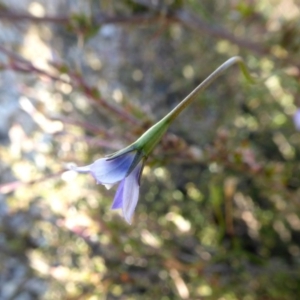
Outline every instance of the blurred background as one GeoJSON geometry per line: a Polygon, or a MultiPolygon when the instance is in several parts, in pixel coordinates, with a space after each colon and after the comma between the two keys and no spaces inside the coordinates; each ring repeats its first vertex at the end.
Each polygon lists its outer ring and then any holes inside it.
{"type": "Polygon", "coordinates": [[[300,126],[295,114],[300,103],[300,3],[295,0],[229,0],[225,1],[161,0],[86,1],[82,0],[0,0],[0,296],[0,300],[63,299],[210,299],[215,300],[296,299],[300,292],[300,126]],[[142,178],[140,196],[132,226],[126,223],[119,212],[110,210],[115,188],[108,191],[90,176],[66,171],[68,164],[86,165],[133,142],[138,136],[168,112],[225,60],[236,55],[242,56],[251,71],[266,81],[250,86],[237,67],[232,67],[210,87],[177,119],[147,162],[142,178]]]}

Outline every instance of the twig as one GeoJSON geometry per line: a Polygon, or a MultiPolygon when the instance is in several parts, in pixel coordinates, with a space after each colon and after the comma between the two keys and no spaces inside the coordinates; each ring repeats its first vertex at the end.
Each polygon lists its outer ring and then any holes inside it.
{"type": "Polygon", "coordinates": [[[100,105],[108,110],[112,112],[124,121],[132,125],[142,126],[141,122],[136,118],[123,109],[117,106],[111,104],[101,97],[100,97],[95,93],[96,89],[88,86],[83,78],[80,74],[74,73],[68,73],[69,77],[74,81],[69,81],[59,77],[51,74],[44,70],[40,69],[36,67],[29,61],[25,59],[13,52],[0,45],[0,51],[8,55],[11,59],[9,65],[0,65],[0,67],[4,68],[8,68],[16,71],[29,73],[32,72],[48,77],[52,80],[61,82],[66,83],[81,89],[89,99],[93,101],[95,104],[100,105]]]}
{"type": "Polygon", "coordinates": [[[118,106],[113,105],[109,103],[102,98],[95,95],[95,90],[87,85],[84,80],[82,76],[78,74],[73,74],[72,73],[71,78],[76,81],[77,85],[81,87],[83,90],[86,96],[87,96],[97,104],[100,104],[105,108],[109,110],[115,114],[120,118],[128,123],[132,125],[142,126],[141,122],[126,111],[118,106]]]}
{"type": "Polygon", "coordinates": [[[4,11],[0,11],[0,19],[13,20],[14,22],[27,21],[38,23],[45,23],[45,22],[66,24],[69,22],[69,18],[65,16],[46,16],[40,17],[34,16],[30,14],[15,12],[10,10],[6,10],[4,11]]]}
{"type": "MultiPolygon", "coordinates": [[[[154,24],[163,19],[165,23],[179,23],[188,28],[202,32],[215,38],[219,38],[227,40],[239,46],[240,47],[248,49],[260,55],[268,55],[270,50],[256,43],[252,42],[247,39],[239,38],[219,26],[214,26],[202,20],[197,16],[187,10],[179,9],[179,10],[162,15],[153,5],[147,4],[144,0],[141,4],[147,7],[153,11],[152,13],[134,15],[130,16],[110,16],[101,14],[91,17],[91,19],[96,27],[105,24],[136,24],[140,25],[145,24],[154,24]]],[[[17,13],[12,11],[8,11],[4,12],[0,12],[0,19],[12,20],[15,22],[19,22],[28,21],[36,23],[48,22],[66,25],[71,23],[73,17],[67,16],[48,16],[38,17],[28,14],[17,13]]]]}
{"type": "MultiPolygon", "coordinates": [[[[148,8],[150,12],[143,14],[138,14],[130,16],[109,16],[104,14],[100,14],[90,17],[92,22],[96,26],[100,26],[104,24],[119,24],[130,25],[135,24],[139,25],[150,24],[156,24],[163,20],[164,24],[178,23],[187,28],[206,34],[213,38],[226,40],[238,46],[238,47],[250,50],[260,56],[268,56],[273,60],[281,63],[295,66],[300,69],[300,64],[292,58],[288,57],[285,58],[279,57],[273,54],[270,47],[259,44],[248,39],[238,37],[220,26],[217,26],[206,22],[193,13],[185,9],[179,9],[175,11],[169,11],[162,13],[161,8],[154,5],[149,1],[134,0],[134,2],[141,4],[148,8]]],[[[12,11],[7,10],[4,12],[0,12],[0,20],[2,19],[11,20],[15,22],[20,22],[29,21],[35,23],[50,22],[65,25],[72,24],[72,16],[50,16],[38,17],[28,14],[17,13],[12,11]]]]}

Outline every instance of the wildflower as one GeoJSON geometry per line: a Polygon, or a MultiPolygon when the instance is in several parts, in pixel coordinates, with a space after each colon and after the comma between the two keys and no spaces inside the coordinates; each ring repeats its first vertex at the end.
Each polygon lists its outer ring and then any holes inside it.
{"type": "Polygon", "coordinates": [[[153,149],[160,140],[170,125],[183,110],[207,87],[226,70],[233,65],[238,63],[246,79],[253,83],[254,81],[241,58],[237,56],[228,60],[217,69],[209,76],[194,90],[184,99],[169,113],[165,117],[150,128],[139,138],[132,144],[125,148],[104,158],[100,159],[89,165],[81,167],[73,167],[72,170],[82,173],[91,173],[96,180],[98,184],[102,184],[109,188],[119,182],[119,185],[111,209],[122,209],[125,220],[130,224],[138,199],[139,195],[140,179],[145,161],[153,149]]]}
{"type": "Polygon", "coordinates": [[[137,140],[129,146],[117,152],[112,154],[105,158],[98,159],[93,163],[89,165],[81,167],[72,167],[71,170],[81,173],[90,173],[95,179],[98,184],[104,185],[107,189],[111,188],[114,184],[119,183],[119,185],[111,207],[113,209],[122,209],[123,215],[126,221],[130,224],[136,206],[138,201],[140,184],[140,179],[145,161],[149,154],[165,132],[169,125],[169,119],[164,120],[164,118],[149,129],[137,140]]]}
{"type": "Polygon", "coordinates": [[[124,219],[129,223],[131,223],[132,216],[136,206],[139,196],[140,178],[145,160],[139,155],[137,151],[130,151],[128,152],[122,153],[116,156],[98,159],[92,164],[86,166],[71,168],[75,171],[81,173],[90,173],[95,179],[98,184],[105,185],[107,189],[111,188],[116,183],[120,182],[119,186],[112,205],[112,209],[122,208],[124,219]]]}

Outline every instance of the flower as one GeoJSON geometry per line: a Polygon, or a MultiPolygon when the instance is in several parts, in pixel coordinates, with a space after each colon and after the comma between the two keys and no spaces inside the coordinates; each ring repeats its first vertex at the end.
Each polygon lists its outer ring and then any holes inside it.
{"type": "Polygon", "coordinates": [[[111,188],[116,183],[120,182],[111,209],[117,209],[121,208],[123,212],[123,216],[128,223],[131,224],[131,220],[138,201],[139,195],[140,180],[145,160],[166,131],[170,124],[170,118],[164,118],[150,128],[132,144],[121,150],[108,156],[108,157],[99,159],[89,165],[81,167],[72,167],[71,170],[81,173],[90,173],[96,180],[98,184],[105,185],[107,189],[111,188]]]}
{"type": "MultiPolygon", "coordinates": [[[[74,167],[72,170],[83,173],[91,173],[98,183],[102,184],[109,188],[116,183],[120,182],[119,186],[112,205],[112,209],[122,208],[125,220],[130,223],[138,200],[139,194],[140,179],[145,161],[149,155],[165,133],[170,125],[184,109],[192,103],[201,92],[230,67],[237,63],[240,67],[246,79],[252,83],[256,82],[249,73],[248,70],[241,57],[237,56],[228,60],[224,63],[212,73],[185,98],[170,112],[158,122],[151,127],[132,144],[125,148],[117,152],[112,154],[106,158],[99,159],[90,165],[81,167],[74,167]]],[[[299,125],[300,128],[300,120],[299,125]]]]}
{"type": "Polygon", "coordinates": [[[137,151],[132,151],[126,150],[125,152],[113,154],[110,157],[98,159],[93,163],[89,165],[81,167],[73,167],[72,170],[81,173],[89,173],[94,177],[98,184],[103,184],[108,189],[116,183],[120,182],[111,209],[122,209],[125,220],[130,224],[135,208],[137,204],[139,195],[140,179],[144,163],[143,156],[137,151]]]}

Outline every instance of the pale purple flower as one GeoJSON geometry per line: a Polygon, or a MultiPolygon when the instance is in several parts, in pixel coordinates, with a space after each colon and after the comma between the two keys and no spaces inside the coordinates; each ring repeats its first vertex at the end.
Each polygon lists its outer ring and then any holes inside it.
{"type": "Polygon", "coordinates": [[[135,208],[137,204],[139,195],[140,179],[143,167],[144,160],[138,155],[136,151],[131,151],[112,158],[105,158],[99,159],[90,165],[72,168],[72,170],[82,173],[91,173],[96,180],[98,184],[102,184],[109,188],[120,181],[111,209],[122,209],[125,220],[130,224],[135,208]]]}
{"type": "Polygon", "coordinates": [[[300,108],[298,108],[295,113],[293,117],[294,124],[296,129],[299,131],[300,131],[300,108]]]}

